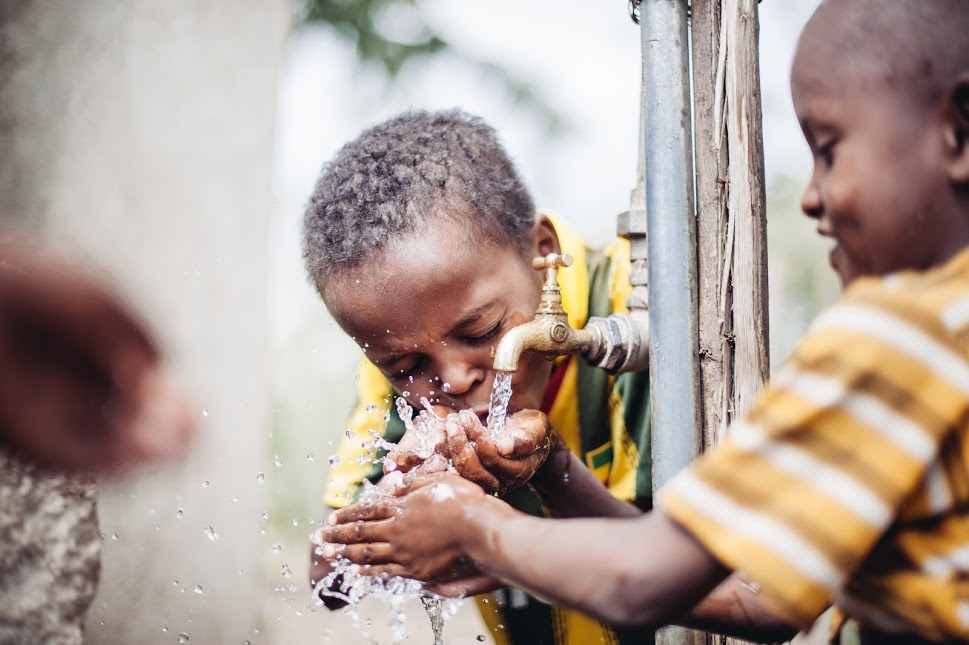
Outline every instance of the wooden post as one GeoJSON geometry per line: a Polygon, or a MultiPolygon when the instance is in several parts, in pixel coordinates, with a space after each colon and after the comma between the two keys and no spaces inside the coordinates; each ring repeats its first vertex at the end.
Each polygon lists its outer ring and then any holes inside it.
{"type": "MultiPolygon", "coordinates": [[[[694,0],[692,7],[692,27],[698,250],[700,381],[704,447],[713,446],[721,440],[730,421],[746,412],[769,373],[768,332],[768,297],[764,171],[758,45],[759,22],[756,0],[694,0]]],[[[714,643],[740,643],[736,640],[711,636],[714,643]]]]}

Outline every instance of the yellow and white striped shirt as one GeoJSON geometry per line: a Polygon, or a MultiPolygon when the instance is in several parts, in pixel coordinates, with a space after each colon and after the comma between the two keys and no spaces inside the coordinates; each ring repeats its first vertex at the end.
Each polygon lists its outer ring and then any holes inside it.
{"type": "Polygon", "coordinates": [[[832,602],[867,629],[934,640],[969,640],[969,249],[943,266],[927,272],[906,272],[879,279],[857,279],[838,302],[819,316],[784,367],[743,420],[733,424],[723,445],[706,455],[672,481],[660,494],[660,506],[729,568],[742,571],[761,585],[763,599],[777,615],[799,626],[806,626],[832,602]]]}

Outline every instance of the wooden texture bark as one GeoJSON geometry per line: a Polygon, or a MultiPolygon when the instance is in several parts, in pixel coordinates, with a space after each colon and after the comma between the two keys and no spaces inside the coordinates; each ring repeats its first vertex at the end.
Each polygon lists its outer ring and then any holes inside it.
{"type": "MultiPolygon", "coordinates": [[[[756,0],[700,0],[692,4],[692,33],[698,229],[699,319],[702,421],[705,448],[719,443],[731,421],[746,412],[769,373],[768,332],[768,296],[764,175],[758,41],[759,26],[756,0]]],[[[711,635],[709,642],[735,644],[743,642],[711,635]]]]}

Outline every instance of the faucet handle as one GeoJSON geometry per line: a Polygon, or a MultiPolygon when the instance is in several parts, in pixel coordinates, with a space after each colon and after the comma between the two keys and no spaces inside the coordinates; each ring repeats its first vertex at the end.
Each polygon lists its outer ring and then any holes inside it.
{"type": "Polygon", "coordinates": [[[574,257],[570,253],[560,254],[551,253],[545,256],[535,257],[532,261],[532,265],[535,270],[543,270],[550,269],[555,270],[562,267],[568,267],[572,265],[574,261],[574,257]]]}

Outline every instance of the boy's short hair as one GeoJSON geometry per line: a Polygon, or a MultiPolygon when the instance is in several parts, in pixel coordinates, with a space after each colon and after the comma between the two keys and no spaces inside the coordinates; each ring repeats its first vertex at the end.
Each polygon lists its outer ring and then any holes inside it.
{"type": "Polygon", "coordinates": [[[303,255],[309,275],[320,291],[326,278],[356,267],[374,257],[390,239],[419,231],[435,217],[465,218],[470,229],[492,243],[510,244],[525,251],[534,219],[534,204],[494,130],[482,120],[458,110],[436,112],[416,111],[404,113],[367,130],[343,147],[323,169],[305,213],[303,225],[303,255]]]}
{"type": "Polygon", "coordinates": [[[960,0],[824,0],[801,35],[801,46],[838,51],[846,66],[853,66],[863,77],[891,84],[899,96],[907,96],[918,103],[932,106],[960,75],[969,69],[969,2],[960,0]]]}

